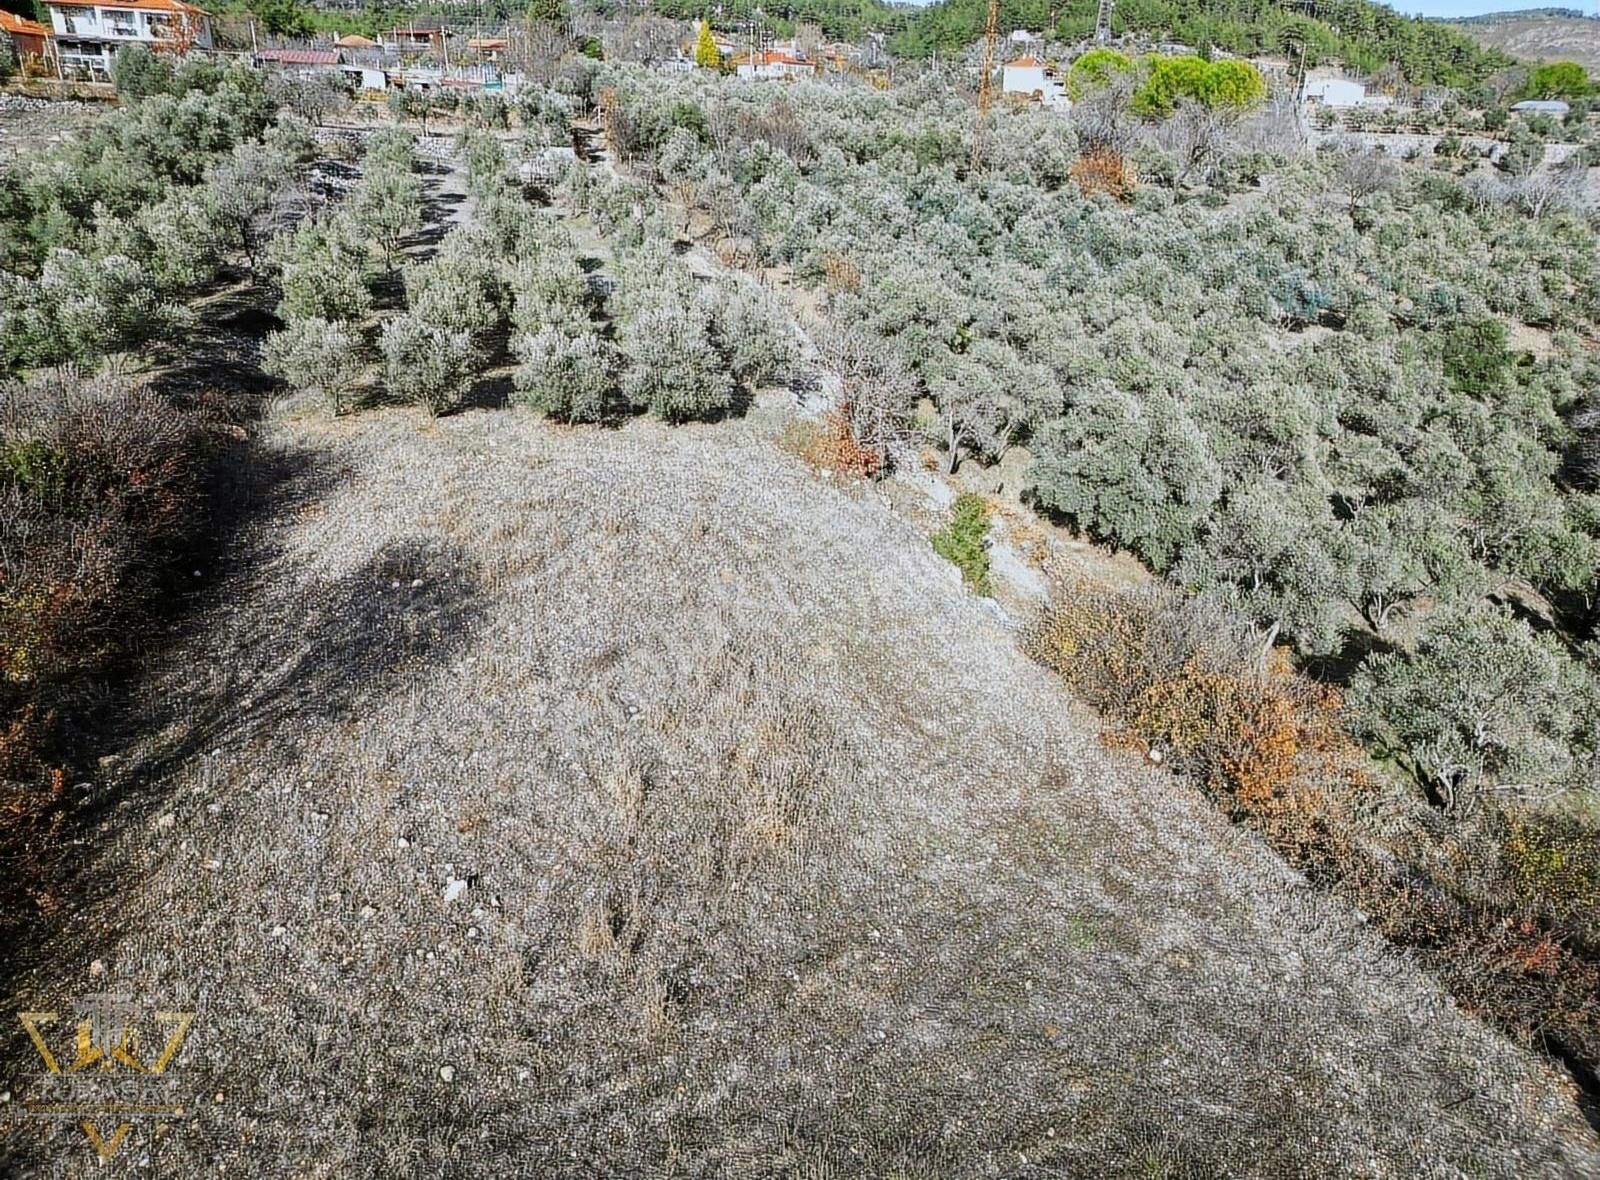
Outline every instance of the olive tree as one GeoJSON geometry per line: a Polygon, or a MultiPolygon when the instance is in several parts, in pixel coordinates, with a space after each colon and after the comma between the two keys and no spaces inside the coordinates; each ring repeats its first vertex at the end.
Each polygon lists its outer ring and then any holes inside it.
{"type": "Polygon", "coordinates": [[[359,231],[377,243],[388,271],[394,271],[396,257],[405,240],[420,229],[422,221],[422,190],[418,178],[409,171],[394,167],[381,167],[370,171],[351,193],[348,202],[349,213],[359,231]]]}
{"type": "Polygon", "coordinates": [[[386,319],[381,330],[380,348],[383,355],[385,384],[390,394],[403,401],[422,406],[432,415],[444,413],[458,404],[476,378],[479,359],[470,337],[464,332],[452,333],[428,322],[414,314],[406,313],[386,319]]]}
{"type": "Polygon", "coordinates": [[[1077,391],[1063,416],[1047,424],[1035,443],[1037,457],[1032,474],[1032,490],[1038,501],[1068,518],[1087,531],[1135,551],[1159,571],[1171,566],[1221,495],[1221,473],[1203,433],[1175,400],[1163,395],[1144,400],[1102,380],[1077,391]]]}
{"type": "Polygon", "coordinates": [[[1547,795],[1593,780],[1597,722],[1596,686],[1551,634],[1539,634],[1507,608],[1484,603],[1444,609],[1429,620],[1413,650],[1369,655],[1352,680],[1348,698],[1367,737],[1406,763],[1434,798],[1451,812],[1472,808],[1490,791],[1513,797],[1547,795]]]}
{"type": "Polygon", "coordinates": [[[614,395],[617,389],[615,349],[584,324],[571,323],[565,325],[551,324],[518,339],[514,347],[520,362],[512,379],[520,401],[534,409],[569,422],[600,422],[612,412],[614,395]]]}
{"type": "Polygon", "coordinates": [[[366,281],[366,246],[349,217],[336,216],[306,220],[294,233],[275,239],[270,252],[280,271],[280,314],[290,319],[318,318],[335,322],[360,321],[370,312],[371,300],[366,281]]]}
{"type": "Polygon", "coordinates": [[[705,294],[713,316],[716,343],[736,380],[752,388],[776,383],[793,367],[798,357],[796,338],[787,318],[772,296],[747,279],[731,277],[710,287],[705,294]]]}
{"type": "Polygon", "coordinates": [[[625,313],[618,344],[629,365],[622,381],[623,392],[633,406],[646,408],[671,423],[714,416],[726,411],[732,403],[734,384],[713,342],[710,316],[703,308],[664,288],[643,296],[625,313]]]}
{"type": "Polygon", "coordinates": [[[268,219],[281,184],[284,160],[260,144],[248,142],[237,145],[230,155],[220,160],[207,171],[206,193],[212,221],[221,241],[244,257],[253,276],[261,247],[272,234],[268,219]]]}
{"type": "Polygon", "coordinates": [[[506,322],[503,307],[505,297],[497,265],[480,249],[472,248],[473,237],[465,235],[448,239],[438,257],[405,269],[404,277],[408,306],[412,313],[449,334],[466,336],[478,351],[486,353],[506,322]]]}
{"type": "Polygon", "coordinates": [[[344,397],[366,369],[360,354],[360,338],[348,325],[317,317],[294,319],[285,330],[269,335],[265,343],[263,368],[298,390],[317,393],[326,397],[335,416],[344,412],[344,397]]]}

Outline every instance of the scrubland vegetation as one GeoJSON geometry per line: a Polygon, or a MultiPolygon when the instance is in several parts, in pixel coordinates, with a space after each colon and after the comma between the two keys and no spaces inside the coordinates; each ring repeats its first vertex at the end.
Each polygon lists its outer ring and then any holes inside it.
{"type": "MultiPolygon", "coordinates": [[[[1027,448],[1034,504],[1087,536],[1135,553],[1177,594],[1161,612],[1184,634],[1177,601],[1193,598],[1234,654],[1147,662],[1147,640],[1117,639],[1116,658],[1145,669],[1154,695],[1139,706],[1083,688],[1130,730],[1202,770],[1245,816],[1288,809],[1312,831],[1318,872],[1393,896],[1416,871],[1431,883],[1420,913],[1386,918],[1397,940],[1450,954],[1507,929],[1511,941],[1444,975],[1478,1003],[1485,955],[1506,992],[1477,1006],[1594,1064],[1596,932],[1568,901],[1530,899],[1538,863],[1553,865],[1552,894],[1590,896],[1600,695],[1594,640],[1600,532],[1592,456],[1599,380],[1596,228],[1570,203],[1537,204],[1446,168],[1404,168],[1342,149],[1311,157],[1267,150],[1249,115],[1197,146],[1165,103],[1142,99],[1160,79],[1135,72],[1115,96],[1117,62],[1086,77],[1075,130],[1043,113],[1006,113],[993,127],[986,169],[968,173],[968,111],[933,87],[890,95],[793,86],[778,93],[634,74],[618,75],[610,131],[620,154],[699,206],[711,242],[824,291],[827,319],[814,334],[863,334],[913,378],[895,389],[893,436],[937,444],[951,466],[1027,448]],[[1387,869],[1370,872],[1353,850],[1377,832],[1367,812],[1372,799],[1407,799],[1411,835],[1380,837],[1387,869]],[[1108,152],[1129,183],[1108,187],[1094,154],[1108,152]],[[1334,824],[1324,808],[1361,814],[1334,824]]],[[[1076,648],[1044,645],[1039,654],[1079,684],[1076,648]]],[[[1119,606],[1094,598],[1101,643],[1113,643],[1119,606]]],[[[955,554],[959,521],[940,543],[955,554]]]]}
{"type": "MultiPolygon", "coordinates": [[[[1561,1059],[1593,1097],[1600,1060],[1600,337],[1597,224],[1534,166],[1404,165],[1344,145],[1300,155],[1263,113],[1261,77],[1227,62],[1098,52],[1073,71],[1074,118],[1002,109],[975,154],[970,101],[933,77],[899,88],[752,85],[568,61],[548,89],[459,107],[454,174],[401,126],[370,133],[333,196],[306,196],[320,97],[205,66],[128,65],[132,102],[80,140],[0,173],[0,542],[0,769],[38,820],[77,773],[63,735],[219,514],[215,492],[255,403],[179,379],[207,325],[196,299],[240,292],[261,322],[260,366],[298,396],[297,439],[338,455],[331,513],[306,493],[230,620],[196,640],[200,669],[165,668],[166,694],[193,675],[206,691],[138,755],[204,797],[232,774],[244,786],[156,823],[188,833],[174,860],[135,896],[131,959],[159,983],[198,974],[262,997],[284,982],[254,924],[319,988],[243,1016],[230,1037],[275,1044],[293,1018],[359,1040],[345,993],[393,1009],[382,1029],[482,1079],[481,1109],[457,1110],[394,1057],[335,1064],[352,1103],[320,1109],[336,1163],[488,1173],[532,1123],[546,1145],[582,1126],[609,1165],[753,1175],[925,1166],[958,1175],[1004,1153],[1091,1175],[1108,1159],[1159,1174],[1330,1171],[1374,1139],[1372,1171],[1554,1173],[1593,1154],[1566,1134],[1571,1104],[1501,1041],[1428,1005],[1426,987],[1372,950],[1348,913],[1414,955],[1468,1012],[1561,1059]],[[930,539],[813,481],[769,446],[676,425],[734,418],[803,368],[827,393],[827,409],[784,436],[811,463],[866,483],[925,463],[962,482],[1023,467],[1031,508],[1079,538],[1135,556],[1149,575],[1133,588],[1064,582],[1013,644],[996,609],[937,581],[943,558],[979,596],[1001,591],[986,497],[964,492],[930,539]],[[1177,783],[1138,771],[1124,751],[1184,775],[1337,901],[1306,900],[1252,841],[1197,821],[1177,783]],[[609,152],[603,166],[551,154],[592,111],[609,152]],[[1101,712],[1105,767],[1093,762],[1059,684],[1101,712]],[[486,996],[480,1048],[458,1014],[430,1032],[445,995],[486,996]],[[286,887],[288,848],[307,849],[336,892],[286,887]],[[929,1095],[984,1090],[986,1118],[947,1117],[929,1095]],[[1133,977],[1155,997],[1121,1028],[1114,1003],[1133,977]],[[360,1130],[393,1102],[395,1139],[368,1146],[360,1130]],[[927,1067],[884,1082],[884,1046],[927,1067]],[[439,206],[441,173],[464,180],[460,215],[439,206]],[[614,426],[627,431],[544,431],[533,417],[614,426]],[[1412,1068],[1426,1081],[1413,1109],[1395,1087],[1412,1068]],[[239,799],[294,795],[288,818],[239,799]],[[1252,1037],[1267,1069],[1229,1067],[1252,1037]]],[[[258,1098],[313,1076],[288,1056],[238,1084],[258,1098]]],[[[263,1140],[300,1159],[288,1123],[268,1121],[263,1140]]],[[[113,853],[122,870],[154,862],[132,836],[113,853]]]]}
{"type": "Polygon", "coordinates": [[[169,84],[105,119],[74,142],[14,163],[0,177],[0,371],[58,366],[52,374],[4,389],[0,437],[0,528],[5,560],[0,582],[0,709],[0,760],[9,778],[31,778],[52,746],[53,725],[81,702],[85,680],[123,650],[147,609],[164,590],[169,565],[207,526],[205,487],[228,451],[242,407],[216,386],[200,389],[158,379],[186,363],[200,333],[186,301],[233,266],[252,275],[284,195],[313,154],[306,129],[291,118],[279,120],[258,76],[197,62],[165,75],[169,84]]]}

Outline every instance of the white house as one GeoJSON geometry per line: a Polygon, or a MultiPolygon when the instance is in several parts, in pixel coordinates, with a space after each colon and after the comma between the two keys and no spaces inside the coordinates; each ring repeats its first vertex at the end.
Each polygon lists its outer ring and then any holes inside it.
{"type": "Polygon", "coordinates": [[[773,50],[746,55],[736,59],[736,75],[742,78],[774,78],[781,79],[814,77],[818,72],[817,64],[789,53],[784,53],[773,50]]]}
{"type": "Polygon", "coordinates": [[[376,92],[386,91],[388,86],[386,72],[378,66],[359,64],[345,64],[339,67],[342,76],[353,86],[363,91],[376,92]]]}
{"type": "Polygon", "coordinates": [[[1037,99],[1046,107],[1065,109],[1072,105],[1061,80],[1053,68],[1028,55],[1004,64],[1002,75],[1002,93],[1037,99]]]}
{"type": "Polygon", "coordinates": [[[1307,102],[1318,103],[1327,107],[1346,108],[1363,105],[1367,98],[1365,84],[1346,78],[1320,78],[1307,81],[1302,94],[1307,102]]]}
{"type": "Polygon", "coordinates": [[[113,4],[73,4],[46,0],[63,71],[85,70],[91,74],[109,76],[111,63],[120,47],[134,43],[182,54],[193,48],[212,49],[212,30],[206,12],[181,0],[126,0],[113,4]]]}

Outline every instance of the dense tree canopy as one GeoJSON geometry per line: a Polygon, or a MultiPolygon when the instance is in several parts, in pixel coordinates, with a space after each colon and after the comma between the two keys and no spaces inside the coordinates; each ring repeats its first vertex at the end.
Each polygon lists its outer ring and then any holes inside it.
{"type": "MultiPolygon", "coordinates": [[[[1204,200],[1180,186],[1165,122],[1130,121],[1122,133],[1150,178],[1130,207],[1082,196],[1070,179],[1075,145],[1068,123],[1043,111],[1001,111],[991,132],[999,165],[982,176],[965,176],[971,108],[933,82],[887,94],[803,85],[771,89],[627,74],[616,79],[629,154],[650,158],[683,194],[750,239],[757,254],[827,288],[832,330],[882,342],[932,406],[922,430],[952,466],[1027,445],[1036,503],[1094,538],[1131,551],[1191,592],[1220,602],[1340,678],[1360,666],[1373,741],[1402,752],[1423,779],[1471,707],[1464,683],[1428,713],[1403,714],[1399,684],[1470,649],[1445,620],[1471,618],[1474,650],[1504,650],[1543,675],[1593,684],[1578,648],[1593,635],[1600,565],[1600,500],[1568,481],[1600,365],[1581,341],[1600,319],[1600,259],[1593,225],[1554,204],[1541,214],[1444,175],[1358,154],[1262,159],[1223,144],[1204,200]],[[1516,593],[1560,641],[1538,642],[1524,613],[1481,614],[1516,593]],[[1236,204],[1228,187],[1265,168],[1275,180],[1236,204]],[[682,171],[692,125],[707,129],[692,173],[682,171]],[[1530,328],[1549,342],[1537,358],[1513,342],[1530,328]]],[[[1474,775],[1556,774],[1573,783],[1594,757],[1592,693],[1559,714],[1530,707],[1474,775]]],[[[654,339],[672,342],[672,379],[690,387],[706,347],[695,326],[645,312],[654,339]]],[[[1192,57],[1173,66],[1166,95],[1201,112],[1212,62],[1192,57]]],[[[648,392],[670,414],[671,392],[648,392]]]]}
{"type": "MultiPolygon", "coordinates": [[[[1389,7],[1364,0],[1335,0],[1317,5],[1311,16],[1304,5],[1278,0],[1118,0],[1112,23],[1117,34],[1135,33],[1175,40],[1203,53],[1215,48],[1239,55],[1297,52],[1303,46],[1309,65],[1336,58],[1362,70],[1373,71],[1394,62],[1412,83],[1462,85],[1483,80],[1512,63],[1504,54],[1482,48],[1463,32],[1440,23],[1401,15],[1389,7]]],[[[982,35],[986,16],[986,0],[945,0],[924,10],[891,40],[893,51],[906,56],[956,52],[982,35]]],[[[1001,0],[1001,28],[1052,29],[1058,39],[1077,42],[1093,32],[1097,8],[1096,0],[1073,0],[1061,5],[1039,0],[1001,0]]]]}

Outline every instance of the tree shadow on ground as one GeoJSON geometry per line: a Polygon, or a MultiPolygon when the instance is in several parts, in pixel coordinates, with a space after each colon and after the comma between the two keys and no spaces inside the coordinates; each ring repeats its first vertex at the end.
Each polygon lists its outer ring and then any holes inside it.
{"type": "Polygon", "coordinates": [[[279,324],[268,308],[269,293],[259,285],[237,281],[198,298],[194,330],[178,345],[156,353],[148,385],[177,406],[202,412],[213,438],[204,479],[203,518],[161,573],[159,599],[113,662],[79,686],[62,722],[54,790],[41,806],[35,789],[8,791],[10,818],[0,830],[0,986],[15,998],[25,981],[48,983],[59,977],[60,947],[89,950],[83,932],[97,930],[93,916],[115,903],[118,876],[103,871],[114,832],[145,821],[171,798],[173,777],[190,757],[249,732],[269,734],[294,713],[315,717],[343,714],[378,695],[401,668],[422,665],[459,642],[478,582],[453,553],[433,552],[420,543],[389,546],[351,574],[286,602],[272,592],[277,578],[297,581],[276,548],[271,523],[313,507],[349,473],[327,454],[254,445],[247,430],[278,385],[259,368],[262,339],[279,324]],[[194,650],[197,625],[210,627],[227,649],[227,671],[219,683],[173,690],[185,678],[172,653],[194,650]]]}
{"type": "MultiPolygon", "coordinates": [[[[4,872],[11,881],[22,867],[34,884],[24,907],[9,906],[1,927],[14,951],[0,967],[0,987],[17,1002],[28,1002],[24,991],[58,982],[61,962],[86,962],[104,952],[108,931],[115,932],[123,872],[113,844],[116,832],[141,829],[171,806],[190,762],[220,748],[248,742],[268,763],[287,762],[297,734],[309,726],[366,714],[465,645],[483,611],[482,579],[460,550],[418,537],[390,543],[342,577],[307,581],[261,528],[233,548],[230,575],[215,591],[205,615],[215,635],[209,642],[188,638],[182,620],[152,640],[173,654],[121,688],[122,709],[103,719],[92,744],[94,781],[54,814],[47,832],[35,833],[49,848],[29,847],[4,872]]],[[[325,458],[302,452],[262,456],[242,467],[238,503],[247,519],[279,518],[309,509],[345,475],[325,458]]]]}
{"type": "Polygon", "coordinates": [[[453,413],[461,413],[473,410],[494,410],[507,408],[510,404],[514,389],[511,372],[507,371],[495,371],[483,374],[474,383],[453,413]]]}
{"type": "Polygon", "coordinates": [[[1369,655],[1388,654],[1397,650],[1395,644],[1362,627],[1349,627],[1343,632],[1341,646],[1326,655],[1304,657],[1301,670],[1323,683],[1346,687],[1358,668],[1369,655]]]}

